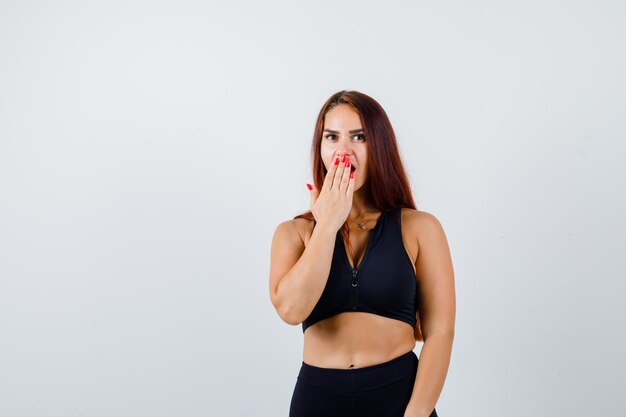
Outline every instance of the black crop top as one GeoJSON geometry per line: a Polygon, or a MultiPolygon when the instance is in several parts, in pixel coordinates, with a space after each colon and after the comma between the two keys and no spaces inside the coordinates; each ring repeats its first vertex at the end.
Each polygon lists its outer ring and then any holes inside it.
{"type": "Polygon", "coordinates": [[[417,286],[415,270],[402,242],[401,225],[401,208],[396,208],[390,213],[383,211],[369,236],[366,250],[360,263],[356,269],[352,268],[349,262],[340,229],[337,233],[331,267],[326,285],[320,298],[311,313],[302,323],[303,334],[310,325],[342,312],[354,311],[371,313],[403,321],[415,328],[416,322],[417,300],[417,286]]]}

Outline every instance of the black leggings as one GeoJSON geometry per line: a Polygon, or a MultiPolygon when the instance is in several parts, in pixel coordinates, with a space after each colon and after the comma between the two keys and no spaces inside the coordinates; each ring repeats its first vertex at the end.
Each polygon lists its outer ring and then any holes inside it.
{"type": "MultiPolygon", "coordinates": [[[[412,394],[417,371],[418,357],[412,350],[404,354],[386,362],[361,368],[345,369],[316,367],[302,362],[293,393],[288,417],[402,417],[412,394]]],[[[438,417],[435,408],[429,417],[438,417]]]]}

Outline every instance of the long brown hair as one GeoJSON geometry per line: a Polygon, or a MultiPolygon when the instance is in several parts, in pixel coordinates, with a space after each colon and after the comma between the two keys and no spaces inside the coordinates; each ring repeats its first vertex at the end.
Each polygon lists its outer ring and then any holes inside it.
{"type": "MultiPolygon", "coordinates": [[[[337,105],[346,104],[352,107],[359,115],[366,139],[368,164],[367,181],[362,186],[365,202],[381,211],[389,212],[399,207],[416,209],[408,180],[399,152],[396,137],[386,112],[378,102],[366,94],[352,90],[343,90],[334,94],[325,102],[320,111],[315,126],[311,150],[313,179],[316,189],[321,190],[327,172],[321,157],[321,144],[325,117],[328,111],[337,105]]],[[[349,239],[349,227],[345,221],[340,230],[352,258],[352,249],[349,239]]],[[[417,323],[414,334],[416,340],[423,341],[418,312],[417,317],[417,323]]],[[[311,210],[293,217],[314,220],[311,210]]]]}

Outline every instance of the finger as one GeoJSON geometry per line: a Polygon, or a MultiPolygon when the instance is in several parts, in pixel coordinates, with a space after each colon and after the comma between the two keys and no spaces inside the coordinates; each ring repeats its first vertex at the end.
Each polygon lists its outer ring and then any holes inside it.
{"type": "Polygon", "coordinates": [[[349,178],[348,184],[346,192],[347,195],[352,196],[354,192],[355,184],[356,180],[355,175],[356,177],[356,171],[350,173],[349,178]]]}
{"type": "Polygon", "coordinates": [[[319,194],[318,190],[317,189],[314,184],[308,184],[307,182],[307,187],[309,188],[310,196],[310,202],[311,206],[314,204],[319,194]]]}
{"type": "Polygon", "coordinates": [[[345,163],[349,161],[348,160],[347,157],[345,162],[340,161],[333,178],[333,184],[331,188],[335,189],[340,189],[341,181],[341,179],[345,170],[345,163]]]}
{"type": "Polygon", "coordinates": [[[339,158],[336,158],[331,165],[326,174],[322,188],[322,191],[331,189],[332,187],[333,179],[338,166],[339,158]]]}
{"type": "Polygon", "coordinates": [[[315,185],[311,184],[310,185],[307,181],[306,186],[308,187],[309,191],[309,195],[311,198],[311,205],[313,205],[314,198],[315,196],[315,185]]]}
{"type": "Polygon", "coordinates": [[[349,160],[346,160],[345,167],[342,174],[341,178],[340,187],[339,186],[340,191],[346,192],[347,191],[347,187],[350,179],[351,169],[351,165],[349,160]]]}

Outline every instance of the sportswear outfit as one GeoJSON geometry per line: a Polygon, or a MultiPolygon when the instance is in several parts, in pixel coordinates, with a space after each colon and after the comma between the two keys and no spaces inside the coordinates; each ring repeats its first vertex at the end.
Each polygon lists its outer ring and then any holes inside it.
{"type": "MultiPolygon", "coordinates": [[[[403,245],[401,229],[401,207],[388,212],[382,211],[375,227],[371,230],[364,255],[359,265],[353,268],[347,256],[341,231],[337,232],[329,276],[322,294],[315,307],[302,325],[303,333],[311,325],[342,312],[354,311],[370,313],[402,321],[415,328],[417,305],[417,285],[414,267],[403,245]]],[[[318,367],[302,362],[291,400],[289,417],[402,417],[412,394],[419,360],[412,350],[386,362],[360,368],[343,369],[318,367]]],[[[435,408],[429,417],[438,417],[435,408]]]]}

